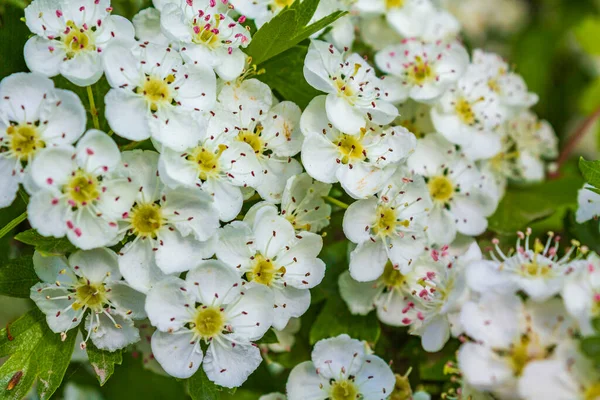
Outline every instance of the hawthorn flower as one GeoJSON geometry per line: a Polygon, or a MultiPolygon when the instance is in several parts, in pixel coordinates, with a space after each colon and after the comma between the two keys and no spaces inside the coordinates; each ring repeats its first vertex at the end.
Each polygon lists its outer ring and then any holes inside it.
{"type": "Polygon", "coordinates": [[[220,136],[230,141],[248,144],[260,164],[260,169],[247,171],[246,174],[254,175],[248,178],[256,179],[254,188],[264,200],[274,203],[279,203],[288,178],[303,172],[299,162],[293,158],[301,149],[303,137],[299,128],[301,109],[294,103],[287,100],[274,105],[270,88],[265,84],[254,79],[224,85],[217,99],[222,108],[215,111],[216,115],[211,118],[208,128],[208,136],[216,138],[220,136]]]}
{"type": "Polygon", "coordinates": [[[317,96],[307,107],[302,115],[300,126],[305,137],[301,155],[303,164],[308,174],[319,181],[326,183],[333,183],[340,182],[345,191],[351,196],[358,199],[370,196],[381,190],[396,170],[399,164],[404,161],[416,146],[416,138],[405,128],[400,126],[384,127],[368,123],[358,135],[351,135],[338,130],[329,121],[325,108],[326,96],[317,96]]]}
{"type": "Polygon", "coordinates": [[[174,189],[165,188],[158,176],[158,154],[153,151],[139,151],[123,152],[123,164],[115,174],[130,182],[135,189],[136,196],[130,207],[121,214],[119,222],[119,232],[131,240],[120,250],[119,265],[122,276],[137,290],[146,293],[151,286],[167,274],[179,273],[193,268],[214,254],[214,237],[219,226],[218,214],[211,196],[198,188],[189,188],[181,187],[174,189]]]}
{"type": "Polygon", "coordinates": [[[576,221],[579,223],[583,223],[592,219],[597,220],[600,215],[600,195],[596,192],[594,187],[586,183],[578,192],[578,208],[576,214],[576,221]]]}
{"type": "Polygon", "coordinates": [[[66,235],[69,240],[80,249],[86,250],[113,244],[117,238],[118,230],[117,222],[122,214],[130,208],[136,195],[136,188],[130,185],[125,179],[113,178],[110,174],[120,165],[121,155],[115,142],[103,132],[96,130],[88,130],[75,147],[68,145],[46,148],[40,151],[32,162],[30,170],[33,183],[39,188],[31,197],[28,207],[28,219],[32,227],[44,236],[62,237],[66,235]]]}
{"type": "Polygon", "coordinates": [[[499,95],[488,86],[486,75],[473,68],[468,68],[466,73],[460,78],[455,87],[449,88],[438,101],[431,111],[431,116],[435,129],[448,140],[453,143],[461,146],[462,150],[472,160],[491,158],[501,150],[501,136],[498,132],[498,128],[506,119],[506,114],[502,107],[499,95]]]}
{"type": "Polygon", "coordinates": [[[384,82],[389,94],[389,101],[403,102],[408,98],[422,102],[433,102],[444,94],[465,72],[469,63],[469,55],[463,46],[458,42],[447,44],[438,41],[430,43],[422,41],[416,38],[404,39],[401,43],[384,48],[375,55],[376,64],[386,75],[384,82]]]}
{"type": "Polygon", "coordinates": [[[160,24],[160,10],[150,7],[140,11],[132,18],[132,22],[135,29],[135,35],[138,40],[145,43],[153,43],[165,46],[173,47],[168,38],[162,32],[160,24]]]}
{"type": "Polygon", "coordinates": [[[586,260],[577,261],[573,263],[574,271],[567,277],[561,293],[566,308],[573,318],[578,321],[580,330],[583,335],[591,335],[595,333],[591,323],[592,319],[600,317],[600,257],[595,253],[591,253],[586,260]]]}
{"type": "Polygon", "coordinates": [[[326,399],[339,400],[360,398],[366,400],[374,400],[385,399],[392,393],[395,383],[395,377],[387,363],[376,355],[368,354],[363,343],[344,334],[343,334],[336,337],[322,340],[316,343],[311,356],[312,361],[306,361],[293,368],[288,378],[286,388],[288,400],[313,400],[326,399]]]}
{"type": "Polygon", "coordinates": [[[322,247],[322,236],[309,232],[295,232],[294,228],[288,220],[278,214],[273,207],[262,207],[255,213],[250,214],[242,221],[235,221],[220,229],[216,251],[216,257],[250,282],[266,286],[273,295],[274,318],[273,327],[279,330],[284,329],[290,318],[302,316],[309,306],[311,297],[309,290],[321,282],[325,272],[325,263],[317,257],[322,247]]]}
{"type": "Polygon", "coordinates": [[[188,378],[195,374],[201,365],[208,378],[218,385],[230,388],[241,386],[262,361],[259,348],[251,342],[261,338],[270,327],[273,318],[272,295],[268,289],[260,285],[249,285],[242,281],[234,271],[218,260],[209,260],[199,265],[188,273],[185,281],[175,277],[169,277],[162,280],[149,291],[146,301],[146,310],[151,323],[157,327],[151,341],[152,350],[156,359],[170,376],[182,379],[188,378]]]}
{"type": "Polygon", "coordinates": [[[241,48],[245,48],[250,42],[250,34],[241,24],[247,19],[243,16],[236,21],[228,14],[233,7],[227,6],[225,2],[213,0],[162,0],[159,8],[161,12],[161,27],[167,38],[179,44],[182,55],[187,62],[199,66],[209,65],[225,81],[233,80],[241,75],[246,63],[246,57],[241,48]]]}
{"type": "Polygon", "coordinates": [[[559,343],[554,356],[550,359],[535,361],[530,362],[525,368],[518,384],[518,393],[525,400],[533,400],[541,398],[556,400],[587,400],[598,399],[600,395],[600,374],[593,364],[593,361],[581,353],[576,342],[571,340],[559,343]]]}
{"type": "Polygon", "coordinates": [[[133,320],[146,318],[144,307],[144,295],[136,291],[121,279],[118,269],[117,256],[111,249],[99,248],[87,251],[77,251],[68,258],[56,256],[44,256],[38,252],[34,253],[33,260],[36,273],[42,281],[32,287],[30,297],[45,315],[48,325],[53,332],[60,333],[63,341],[68,331],[78,326],[84,318],[86,311],[91,310],[85,319],[86,339],[79,345],[82,349],[86,347],[86,343],[90,338],[95,346],[104,350],[115,351],[138,341],[140,337],[133,320]]]}
{"type": "Polygon", "coordinates": [[[427,221],[427,213],[432,205],[427,186],[422,176],[410,174],[406,169],[399,169],[389,180],[388,184],[375,196],[352,203],[344,214],[343,227],[345,236],[357,245],[350,255],[350,273],[353,278],[361,282],[374,280],[380,277],[389,258],[395,268],[405,273],[411,268],[412,261],[423,253],[427,245],[426,225],[427,221]]]}
{"type": "Polygon", "coordinates": [[[368,122],[379,125],[389,124],[398,114],[397,109],[388,101],[387,96],[382,89],[382,81],[376,77],[374,69],[362,58],[356,53],[351,54],[346,57],[332,45],[322,41],[312,40],[304,63],[304,76],[309,84],[319,90],[327,93],[324,109],[329,120],[335,128],[347,134],[356,135],[367,127],[368,122]]]}
{"type": "Polygon", "coordinates": [[[471,236],[479,235],[484,232],[487,227],[487,217],[493,213],[498,201],[480,189],[487,178],[480,173],[475,165],[469,163],[462,154],[438,134],[430,134],[423,139],[419,140],[416,150],[408,160],[408,166],[413,172],[424,176],[430,196],[433,202],[428,218],[428,236],[432,242],[442,245],[452,242],[457,232],[471,236]]]}
{"type": "Polygon", "coordinates": [[[558,256],[559,239],[550,231],[545,246],[539,239],[535,239],[534,246],[530,247],[531,228],[524,233],[519,231],[515,254],[505,255],[498,245],[500,241],[493,239],[497,255],[491,252],[492,260],[484,260],[469,265],[468,280],[469,286],[474,290],[481,293],[492,292],[504,294],[511,294],[521,290],[527,294],[533,301],[544,302],[556,295],[563,289],[567,276],[580,267],[581,263],[574,263],[571,256],[576,249],[580,258],[588,250],[583,247],[579,254],[579,243],[572,241],[573,245],[562,258],[558,256]],[[525,245],[521,246],[524,238],[525,245]]]}
{"type": "Polygon", "coordinates": [[[87,86],[96,83],[103,75],[102,58],[103,52],[111,42],[119,40],[133,40],[134,28],[126,18],[111,15],[112,10],[109,0],[60,1],[42,0],[34,0],[25,10],[25,19],[27,26],[34,35],[25,44],[24,55],[28,68],[32,71],[51,77],[60,74],[76,85],[87,86]]]}
{"type": "Polygon", "coordinates": [[[112,45],[106,49],[103,60],[107,79],[112,87],[105,97],[107,120],[111,128],[119,135],[129,140],[140,141],[151,137],[163,146],[177,150],[182,150],[196,145],[206,124],[203,112],[208,111],[216,102],[216,78],[213,71],[203,64],[199,65],[184,64],[179,53],[171,48],[152,43],[135,43],[121,42],[112,45]]]}
{"type": "MultiPolygon", "coordinates": [[[[327,31],[323,36],[325,40],[333,44],[338,50],[342,50],[346,48],[351,48],[355,39],[354,15],[350,14],[341,17],[328,26],[327,31]]],[[[323,0],[320,1],[314,14],[309,22],[309,25],[318,21],[338,11],[351,12],[354,4],[356,0],[323,0]]],[[[324,33],[325,29],[312,35],[312,39],[320,36],[324,33]]]]}
{"type": "Polygon", "coordinates": [[[492,293],[485,293],[478,302],[468,302],[463,306],[460,319],[466,334],[475,341],[463,344],[458,352],[458,363],[466,383],[478,390],[489,392],[502,399],[514,398],[519,380],[530,363],[549,358],[554,347],[570,337],[573,323],[569,318],[560,299],[554,298],[544,303],[524,302],[516,295],[499,296],[492,293]]]}
{"type": "Polygon", "coordinates": [[[15,73],[3,79],[0,83],[0,186],[3,190],[0,194],[0,208],[9,206],[14,200],[18,191],[19,183],[23,183],[30,194],[37,190],[29,173],[31,163],[43,148],[72,144],[84,133],[86,121],[85,110],[79,98],[72,92],[55,88],[51,79],[37,73],[15,73]]]}

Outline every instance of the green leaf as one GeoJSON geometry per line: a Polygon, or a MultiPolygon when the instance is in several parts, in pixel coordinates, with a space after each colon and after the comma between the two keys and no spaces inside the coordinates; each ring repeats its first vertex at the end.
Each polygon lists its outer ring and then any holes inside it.
{"type": "Polygon", "coordinates": [[[588,115],[594,113],[600,106],[600,78],[597,78],[587,86],[581,95],[579,103],[579,108],[583,114],[588,115]]]}
{"type": "Polygon", "coordinates": [[[600,333],[600,317],[598,317],[592,320],[592,325],[597,332],[600,333]]]}
{"type": "Polygon", "coordinates": [[[294,46],[330,24],[345,14],[345,12],[339,11],[333,13],[308,26],[307,25],[314,13],[318,5],[318,1],[312,0],[301,2],[297,1],[290,7],[286,8],[271,20],[263,25],[254,35],[250,44],[245,51],[252,59],[253,64],[260,65],[264,62],[280,54],[294,46]]]}
{"type": "Polygon", "coordinates": [[[271,344],[278,343],[279,341],[273,329],[269,329],[264,335],[262,338],[257,341],[255,341],[255,344],[271,344]]]}
{"type": "Polygon", "coordinates": [[[576,207],[577,202],[577,192],[583,184],[582,180],[576,176],[571,176],[547,181],[539,184],[509,188],[494,214],[488,220],[488,228],[496,233],[512,234],[516,231],[525,229],[531,223],[545,219],[558,212],[563,212],[570,207],[576,207]]]}
{"type": "Polygon", "coordinates": [[[61,255],[75,251],[76,247],[72,245],[66,237],[62,238],[46,237],[41,235],[33,229],[31,229],[20,233],[15,236],[15,239],[21,242],[34,246],[36,250],[46,256],[61,255]]]}
{"type": "Polygon", "coordinates": [[[312,99],[322,93],[311,86],[306,82],[303,72],[304,61],[309,47],[297,45],[276,56],[262,64],[261,67],[265,72],[257,76],[258,79],[265,83],[278,94],[280,98],[294,102],[303,109],[307,106],[312,99]]]}
{"type": "Polygon", "coordinates": [[[0,269],[0,294],[12,297],[29,298],[30,294],[30,288],[40,281],[33,267],[33,262],[31,256],[25,256],[7,261],[0,269]]]}
{"type": "Polygon", "coordinates": [[[600,17],[587,17],[578,25],[574,29],[574,33],[577,40],[585,52],[591,55],[600,55],[600,42],[597,40],[600,36],[600,17]]]}
{"type": "Polygon", "coordinates": [[[373,343],[377,342],[381,332],[379,322],[374,311],[366,316],[352,315],[340,297],[333,297],[328,299],[312,327],[310,331],[310,343],[313,344],[322,339],[336,336],[345,333],[353,338],[373,343]]]}
{"type": "Polygon", "coordinates": [[[215,400],[219,399],[220,395],[220,388],[211,381],[208,378],[202,368],[199,368],[197,372],[191,377],[187,380],[188,384],[188,391],[190,395],[193,400],[215,400]]]}
{"type": "Polygon", "coordinates": [[[594,336],[590,337],[586,337],[581,340],[581,348],[584,354],[585,354],[591,358],[598,360],[600,360],[600,336],[594,336]]]}
{"type": "Polygon", "coordinates": [[[6,362],[0,367],[0,398],[20,400],[27,394],[37,380],[37,392],[40,399],[49,399],[60,385],[70,361],[76,336],[75,332],[70,333],[65,340],[61,341],[60,335],[53,332],[48,328],[44,313],[34,308],[7,328],[0,331],[0,357],[10,356],[6,362]]]}
{"type": "MultiPolygon", "coordinates": [[[[87,342],[86,352],[91,365],[101,386],[105,384],[114,372],[115,364],[121,365],[123,360],[122,354],[122,350],[111,352],[99,349],[95,346],[91,340],[87,342]]],[[[82,326],[82,334],[86,334],[82,326]]]]}
{"type": "Polygon", "coordinates": [[[600,161],[588,161],[581,157],[580,156],[579,164],[579,168],[586,182],[595,187],[600,189],[600,161]]]}

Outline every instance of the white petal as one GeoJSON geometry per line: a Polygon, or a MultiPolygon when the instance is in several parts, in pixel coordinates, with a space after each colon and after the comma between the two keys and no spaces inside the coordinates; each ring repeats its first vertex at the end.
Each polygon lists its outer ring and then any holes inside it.
{"type": "Polygon", "coordinates": [[[75,162],[71,159],[74,153],[74,149],[68,145],[63,147],[49,148],[40,151],[34,159],[31,166],[30,172],[35,183],[42,188],[48,188],[52,187],[61,188],[71,176],[71,172],[76,169],[75,162]]]}
{"type": "Polygon", "coordinates": [[[339,379],[340,374],[342,374],[342,368],[344,371],[343,376],[356,375],[363,363],[365,358],[365,347],[359,340],[353,339],[345,334],[336,337],[322,340],[316,343],[311,354],[311,357],[315,366],[320,372],[322,376],[328,379],[339,379]]]}
{"type": "Polygon", "coordinates": [[[181,102],[181,106],[196,110],[208,111],[215,105],[216,99],[216,77],[212,69],[208,66],[204,64],[198,64],[191,66],[184,66],[178,73],[178,77],[183,76],[185,79],[178,79],[175,83],[178,87],[176,100],[181,102]]]}
{"type": "Polygon", "coordinates": [[[341,185],[348,194],[354,198],[359,199],[364,199],[378,192],[386,182],[394,173],[396,169],[396,165],[390,165],[383,169],[377,167],[363,162],[360,162],[352,165],[352,169],[348,166],[344,166],[338,169],[336,175],[341,185]]]}
{"type": "Polygon", "coordinates": [[[147,240],[139,240],[135,243],[131,242],[124,246],[118,259],[120,273],[133,288],[143,293],[148,293],[152,286],[166,277],[166,276],[156,264],[154,253],[152,250],[152,244],[147,240]]]}
{"type": "Polygon", "coordinates": [[[167,277],[154,285],[147,295],[145,308],[148,316],[153,326],[157,327],[158,330],[166,332],[181,329],[185,324],[191,320],[195,309],[184,306],[194,304],[194,298],[191,292],[187,291],[187,286],[185,281],[175,277],[167,277]]]}
{"type": "Polygon", "coordinates": [[[8,207],[15,200],[19,187],[19,175],[14,169],[17,165],[14,159],[0,156],[0,185],[3,189],[0,193],[0,208],[8,207]]]}
{"type": "Polygon", "coordinates": [[[217,260],[208,260],[203,262],[197,267],[193,269],[187,274],[186,279],[189,288],[197,297],[197,301],[205,305],[210,305],[216,302],[219,304],[227,304],[233,301],[239,297],[239,290],[241,289],[242,283],[238,273],[232,268],[217,260]],[[237,287],[240,289],[233,289],[237,287]]]}
{"type": "Polygon", "coordinates": [[[388,259],[384,244],[380,241],[374,242],[369,240],[359,244],[350,255],[350,265],[349,267],[352,278],[360,282],[370,282],[380,277],[384,270],[385,265],[388,259]]]}
{"type": "Polygon", "coordinates": [[[424,350],[430,352],[436,352],[442,349],[450,337],[450,327],[446,316],[436,316],[433,321],[430,322],[425,326],[421,335],[421,342],[424,350]]]}
{"type": "Polygon", "coordinates": [[[44,236],[63,237],[67,231],[67,226],[65,222],[65,217],[69,207],[66,201],[58,201],[59,192],[49,191],[44,190],[36,193],[31,197],[27,208],[28,212],[28,220],[33,228],[37,230],[40,234],[44,236]]]}
{"type": "Polygon", "coordinates": [[[158,330],[154,332],[151,342],[152,350],[153,355],[167,373],[175,378],[184,379],[191,377],[197,371],[201,364],[203,359],[202,351],[198,342],[193,340],[193,332],[187,329],[172,333],[162,332],[158,330]]]}
{"type": "Polygon", "coordinates": [[[313,178],[321,182],[328,183],[336,183],[338,180],[336,174],[338,167],[337,159],[339,154],[335,146],[325,137],[312,135],[305,138],[302,149],[301,156],[302,162],[308,174],[313,178]]]}
{"type": "Polygon", "coordinates": [[[206,353],[203,365],[204,370],[208,378],[215,383],[221,386],[229,388],[238,387],[244,383],[250,374],[256,370],[260,364],[262,360],[259,349],[251,344],[230,342],[226,340],[212,341],[206,353]]]}
{"type": "Polygon", "coordinates": [[[43,117],[47,122],[43,131],[42,136],[47,143],[58,144],[71,144],[77,140],[85,130],[86,120],[86,113],[82,103],[78,96],[74,93],[66,90],[56,89],[52,92],[58,101],[48,104],[47,109],[43,110],[43,117]]]}
{"type": "Polygon", "coordinates": [[[311,295],[309,290],[296,288],[291,286],[279,288],[273,288],[274,302],[276,307],[274,311],[273,327],[278,330],[283,330],[286,326],[292,317],[301,317],[309,308],[311,300],[311,295]]]}
{"type": "Polygon", "coordinates": [[[271,156],[262,160],[263,174],[262,179],[255,187],[256,191],[260,194],[263,199],[275,203],[280,203],[283,191],[287,181],[291,177],[302,173],[302,166],[298,161],[292,158],[287,158],[271,156]]]}
{"type": "Polygon", "coordinates": [[[427,234],[431,242],[440,245],[450,244],[454,239],[456,235],[456,224],[451,214],[444,208],[440,206],[434,206],[429,215],[427,234]]]}
{"type": "Polygon", "coordinates": [[[202,189],[213,194],[216,206],[219,212],[219,219],[223,221],[231,221],[240,213],[244,199],[240,188],[231,184],[228,182],[221,179],[217,180],[208,179],[202,189]]]}
{"type": "Polygon", "coordinates": [[[112,352],[123,348],[140,340],[139,332],[132,320],[117,313],[111,314],[116,323],[120,325],[119,329],[104,313],[98,315],[100,323],[98,325],[95,316],[92,312],[86,319],[86,330],[93,329],[90,337],[95,346],[100,349],[112,352]]]}
{"type": "Polygon", "coordinates": [[[159,155],[153,151],[132,150],[134,151],[127,151],[122,153],[123,168],[118,171],[118,175],[126,178],[131,181],[133,185],[140,193],[140,200],[153,202],[158,200],[163,187],[162,183],[158,175],[158,159],[159,155]]]}
{"type": "Polygon", "coordinates": [[[164,197],[166,200],[162,209],[166,214],[174,214],[176,219],[180,221],[174,223],[179,232],[184,236],[191,234],[199,241],[205,241],[211,238],[216,232],[220,225],[217,210],[210,195],[198,188],[178,188],[180,189],[165,192],[164,197]]]}
{"type": "Polygon", "coordinates": [[[219,75],[219,77],[225,81],[229,81],[233,80],[241,75],[245,66],[246,58],[245,54],[239,49],[233,49],[232,53],[228,54],[226,49],[222,47],[215,55],[219,62],[214,71],[219,75]]]}
{"type": "Polygon", "coordinates": [[[570,400],[580,398],[580,388],[578,383],[567,370],[567,365],[559,359],[555,360],[535,360],[527,364],[524,369],[518,386],[520,396],[526,400],[534,400],[542,398],[556,400],[570,400]]]}
{"type": "Polygon", "coordinates": [[[31,288],[30,295],[31,299],[35,302],[37,306],[46,316],[46,320],[51,330],[56,333],[64,332],[77,326],[82,321],[78,320],[73,321],[76,317],[81,317],[81,311],[76,311],[70,307],[75,301],[72,297],[69,301],[67,298],[55,300],[51,298],[60,297],[64,297],[71,294],[65,287],[55,287],[57,285],[46,283],[38,283],[31,288]],[[53,287],[51,290],[47,288],[53,287]]]}
{"type": "Polygon", "coordinates": [[[385,361],[375,355],[367,355],[361,369],[356,375],[355,381],[360,382],[359,387],[360,393],[364,399],[373,399],[384,398],[393,392],[396,381],[396,379],[391,369],[385,361]]]}
{"type": "Polygon", "coordinates": [[[159,235],[162,242],[158,247],[156,254],[156,263],[163,272],[167,274],[186,271],[197,266],[203,259],[211,257],[214,253],[214,242],[211,240],[201,242],[196,240],[192,235],[183,237],[177,230],[162,229],[159,235]]]}
{"type": "Polygon", "coordinates": [[[114,42],[105,49],[102,59],[106,77],[112,88],[127,88],[132,90],[140,84],[141,77],[138,68],[138,61],[132,51],[136,43],[122,42],[114,42]]]}
{"type": "Polygon", "coordinates": [[[117,145],[112,138],[105,133],[95,129],[93,129],[86,132],[82,138],[78,142],[76,146],[76,157],[78,164],[84,168],[87,172],[105,173],[109,171],[113,171],[121,161],[119,149],[117,145]]]}
{"type": "Polygon", "coordinates": [[[118,226],[116,222],[109,220],[103,216],[99,216],[92,210],[87,207],[82,207],[73,213],[73,220],[67,220],[67,224],[72,223],[73,228],[67,230],[67,237],[73,244],[82,249],[87,250],[96,248],[108,245],[115,240],[118,234],[118,226]]]}
{"type": "Polygon", "coordinates": [[[285,218],[268,213],[266,209],[258,212],[255,220],[253,229],[256,242],[256,248],[260,250],[263,255],[268,258],[273,258],[295,238],[295,230],[289,221],[285,218]]]}
{"type": "Polygon", "coordinates": [[[278,156],[291,157],[295,156],[301,149],[303,138],[300,128],[301,109],[295,104],[289,101],[283,101],[272,108],[263,124],[264,129],[262,133],[269,146],[278,156]]]}
{"type": "Polygon", "coordinates": [[[339,130],[347,134],[358,134],[362,128],[366,127],[366,122],[365,115],[358,109],[350,105],[347,100],[334,94],[328,94],[326,101],[326,108],[329,121],[339,130]]]}
{"type": "Polygon", "coordinates": [[[321,388],[323,386],[329,383],[319,375],[314,365],[311,361],[305,361],[295,366],[290,373],[287,381],[286,388],[287,395],[288,400],[325,400],[330,397],[328,391],[321,388]]]}
{"type": "Polygon", "coordinates": [[[100,54],[95,51],[87,51],[77,55],[73,58],[63,62],[59,65],[59,70],[62,75],[77,86],[90,86],[97,82],[103,76],[103,68],[100,54]]]}
{"type": "Polygon", "coordinates": [[[162,145],[178,151],[182,151],[195,146],[202,137],[205,122],[201,117],[197,111],[191,111],[182,107],[174,106],[164,106],[155,113],[156,118],[151,118],[148,123],[152,133],[152,137],[162,145]]]}
{"type": "Polygon", "coordinates": [[[135,290],[126,283],[122,281],[115,281],[107,283],[107,288],[110,289],[109,296],[110,301],[116,306],[116,308],[130,319],[142,319],[146,318],[145,305],[145,295],[135,290]]]}
{"type": "Polygon", "coordinates": [[[32,36],[26,43],[24,49],[24,57],[28,68],[32,71],[51,77],[58,75],[60,71],[60,67],[66,55],[64,51],[58,47],[54,48],[52,41],[46,39],[38,36],[32,36]]]}
{"type": "Polygon", "coordinates": [[[220,229],[218,236],[219,239],[215,249],[216,254],[218,259],[223,261],[231,267],[236,267],[240,265],[245,266],[250,262],[250,257],[254,256],[254,252],[250,250],[247,243],[253,240],[253,235],[251,230],[246,223],[235,221],[220,229]]]}
{"type": "Polygon", "coordinates": [[[70,267],[68,266],[66,258],[61,256],[46,256],[36,250],[33,255],[33,263],[36,274],[43,282],[50,283],[54,283],[58,281],[62,283],[72,282],[72,274],[65,273],[61,274],[61,270],[70,271],[70,267]]]}
{"type": "Polygon", "coordinates": [[[82,251],[78,251],[72,254],[69,258],[69,265],[71,265],[77,275],[85,278],[89,280],[93,283],[98,283],[103,282],[108,276],[112,280],[117,280],[121,277],[118,268],[118,260],[115,252],[106,248],[99,248],[94,250],[82,251]]]}
{"type": "Polygon", "coordinates": [[[361,243],[370,240],[370,227],[375,224],[377,217],[376,218],[377,198],[374,196],[366,200],[360,200],[352,203],[344,213],[343,226],[343,230],[346,237],[351,241],[355,243],[361,243]]]}
{"type": "Polygon", "coordinates": [[[233,306],[227,309],[227,315],[233,315],[234,317],[228,320],[234,330],[231,336],[232,340],[244,342],[252,341],[261,338],[272,325],[274,312],[273,308],[274,300],[272,290],[262,285],[257,284],[241,289],[242,299],[233,306]]]}
{"type": "Polygon", "coordinates": [[[9,121],[33,123],[36,119],[40,118],[44,108],[47,104],[44,99],[53,97],[54,89],[54,85],[51,80],[39,73],[14,73],[0,81],[0,114],[4,113],[9,121]]]}
{"type": "Polygon", "coordinates": [[[112,130],[120,136],[130,140],[141,141],[150,137],[150,130],[148,120],[151,116],[146,103],[142,97],[120,89],[111,89],[105,97],[105,116],[112,130]]]}
{"type": "Polygon", "coordinates": [[[513,379],[513,373],[508,364],[496,355],[493,350],[487,347],[473,343],[464,343],[459,350],[457,359],[466,382],[478,389],[483,390],[495,388],[507,383],[513,379]]]}
{"type": "Polygon", "coordinates": [[[378,288],[375,282],[359,282],[351,278],[349,271],[345,271],[338,277],[338,284],[341,296],[347,305],[352,314],[366,315],[375,308],[375,300],[382,290],[378,288]]]}

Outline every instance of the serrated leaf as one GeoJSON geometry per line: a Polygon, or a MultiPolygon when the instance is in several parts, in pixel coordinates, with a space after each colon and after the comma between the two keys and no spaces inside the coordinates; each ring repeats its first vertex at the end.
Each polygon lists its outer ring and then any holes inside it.
{"type": "MultiPolygon", "coordinates": [[[[114,352],[98,349],[91,340],[87,342],[86,350],[89,361],[101,386],[103,386],[114,373],[115,364],[117,365],[121,365],[123,360],[122,355],[122,350],[118,350],[114,352]]],[[[82,326],[82,334],[86,334],[82,326]]]]}
{"type": "Polygon", "coordinates": [[[257,341],[253,342],[256,344],[271,344],[278,343],[279,341],[273,329],[269,329],[263,336],[262,338],[257,341]]]}
{"type": "Polygon", "coordinates": [[[595,187],[600,189],[600,161],[588,161],[581,157],[580,156],[579,163],[579,168],[586,182],[595,187]]]}
{"type": "Polygon", "coordinates": [[[191,377],[187,380],[188,384],[188,390],[189,394],[193,400],[218,400],[220,396],[219,392],[222,390],[218,386],[208,379],[203,369],[199,368],[197,372],[191,377]]]}
{"type": "Polygon", "coordinates": [[[313,325],[310,331],[310,335],[309,340],[311,345],[322,339],[333,337],[345,333],[353,338],[366,341],[372,343],[376,343],[381,333],[380,325],[374,311],[365,316],[356,315],[352,315],[349,311],[347,307],[339,297],[333,297],[328,299],[313,325]]]}
{"type": "Polygon", "coordinates": [[[48,328],[44,314],[37,309],[33,309],[17,320],[6,329],[0,330],[0,357],[9,356],[8,360],[0,367],[0,399],[22,400],[37,380],[37,392],[40,399],[49,399],[60,385],[70,361],[76,336],[75,332],[68,335],[65,341],[61,341],[60,335],[53,332],[48,328]]]}
{"type": "Polygon", "coordinates": [[[29,298],[30,294],[30,288],[40,281],[35,272],[31,256],[27,256],[16,259],[9,260],[0,267],[0,294],[12,297],[29,298]]]}
{"type": "Polygon", "coordinates": [[[23,243],[34,246],[36,250],[45,255],[51,256],[52,255],[61,255],[75,251],[76,247],[70,243],[66,237],[62,238],[46,237],[41,235],[33,229],[29,229],[16,235],[15,239],[23,243]]]}

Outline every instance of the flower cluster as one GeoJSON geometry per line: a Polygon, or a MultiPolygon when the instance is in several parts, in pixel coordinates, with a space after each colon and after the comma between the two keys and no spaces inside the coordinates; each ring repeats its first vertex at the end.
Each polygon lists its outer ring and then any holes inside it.
{"type": "MultiPolygon", "coordinates": [[[[311,306],[311,292],[329,272],[319,256],[332,212],[345,210],[341,230],[350,243],[348,270],[337,277],[340,294],[352,314],[365,315],[374,310],[380,321],[419,336],[426,352],[440,351],[451,337],[462,339],[457,361],[468,389],[504,398],[534,399],[540,391],[552,391],[540,375],[570,374],[569,398],[593,399],[600,391],[590,376],[571,338],[592,333],[592,319],[600,315],[600,258],[575,244],[559,259],[558,236],[531,243],[531,232],[519,233],[515,250],[505,254],[494,240],[496,253],[486,260],[473,237],[483,234],[509,183],[543,181],[549,160],[557,156],[557,140],[550,125],[529,110],[539,99],[500,56],[477,49],[470,55],[459,39],[460,23],[431,0],[322,0],[311,20],[315,22],[337,10],[350,12],[311,38],[302,69],[306,82],[320,92],[303,110],[294,102],[280,98],[261,80],[244,51],[251,41],[247,17],[259,28],[294,2],[275,0],[154,0],[154,7],[141,11],[132,21],[113,15],[108,0],[34,0],[24,13],[32,34],[23,51],[31,73],[15,73],[0,82],[0,207],[10,206],[22,189],[30,196],[26,212],[31,227],[44,237],[65,238],[78,249],[67,258],[35,252],[34,265],[41,282],[31,288],[31,297],[45,314],[49,329],[65,338],[84,320],[82,349],[90,339],[99,350],[115,351],[137,343],[147,357],[157,360],[156,370],[184,380],[202,369],[210,381],[227,388],[240,387],[263,360],[258,342],[272,327],[280,339],[296,333],[298,320],[311,306]],[[50,78],[60,74],[77,86],[89,86],[105,78],[110,88],[104,98],[104,118],[111,131],[102,132],[92,103],[93,129],[87,129],[86,109],[76,94],[56,87],[50,78]],[[376,50],[372,61],[351,50],[358,39],[376,50]]],[[[316,343],[311,359],[293,368],[286,387],[288,399],[389,399],[405,381],[362,342],[342,335],[316,343]]],[[[583,190],[578,220],[599,216],[597,193],[583,190]]],[[[273,351],[288,350],[290,345],[269,346],[273,351]]]]}

